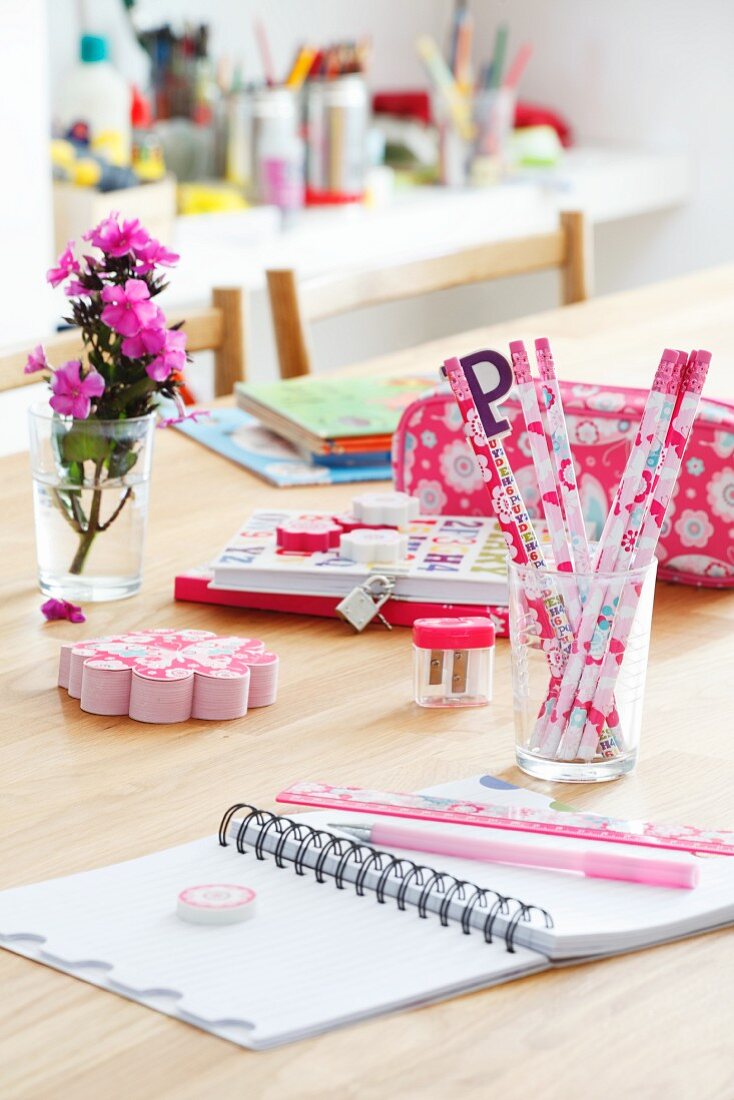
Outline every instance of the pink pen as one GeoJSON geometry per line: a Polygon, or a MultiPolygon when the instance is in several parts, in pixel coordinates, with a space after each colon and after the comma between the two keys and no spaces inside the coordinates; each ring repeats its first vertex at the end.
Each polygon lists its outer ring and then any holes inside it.
{"type": "Polygon", "coordinates": [[[328,827],[348,834],[361,842],[372,846],[420,851],[451,857],[577,873],[590,878],[621,881],[659,887],[693,889],[699,882],[699,867],[694,863],[591,851],[573,851],[560,848],[538,848],[530,845],[510,843],[484,837],[464,837],[393,824],[330,823],[328,827]]]}

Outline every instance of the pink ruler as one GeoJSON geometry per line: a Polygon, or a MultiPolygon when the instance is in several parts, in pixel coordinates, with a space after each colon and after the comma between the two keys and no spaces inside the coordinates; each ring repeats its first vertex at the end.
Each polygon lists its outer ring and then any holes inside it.
{"type": "Polygon", "coordinates": [[[734,856],[734,831],[715,831],[670,824],[620,820],[597,815],[523,807],[511,807],[455,800],[420,794],[383,792],[355,787],[339,787],[316,782],[299,782],[276,795],[276,802],[395,817],[553,835],[588,840],[630,844],[661,849],[734,856]]]}

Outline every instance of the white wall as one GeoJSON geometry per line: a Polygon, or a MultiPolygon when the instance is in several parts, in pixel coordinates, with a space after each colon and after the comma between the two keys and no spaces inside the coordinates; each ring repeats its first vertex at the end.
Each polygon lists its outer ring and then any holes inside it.
{"type": "MultiPolygon", "coordinates": [[[[52,260],[51,237],[51,197],[48,158],[48,134],[46,40],[46,6],[43,0],[4,0],[0,6],[0,147],[3,151],[3,162],[0,174],[0,241],[2,245],[2,262],[0,266],[0,346],[21,342],[46,328],[53,314],[52,296],[45,286],[45,273],[52,260]]],[[[5,397],[0,422],[0,454],[3,439],[9,426],[23,420],[29,395],[29,390],[5,397]]]]}
{"type": "Polygon", "coordinates": [[[597,293],[628,287],[734,259],[734,219],[730,216],[734,158],[732,111],[734,107],[734,5],[728,0],[492,0],[492,4],[474,0],[477,36],[489,52],[497,23],[506,20],[511,29],[510,54],[527,38],[537,46],[522,87],[523,98],[555,106],[572,121],[578,140],[639,146],[651,149],[684,150],[693,158],[697,193],[685,208],[600,228],[597,232],[597,293]]]}

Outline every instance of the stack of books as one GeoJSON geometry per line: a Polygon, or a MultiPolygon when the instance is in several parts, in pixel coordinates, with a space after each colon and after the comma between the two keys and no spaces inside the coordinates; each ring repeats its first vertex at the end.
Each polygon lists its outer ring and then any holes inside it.
{"type": "Polygon", "coordinates": [[[390,457],[392,436],[405,409],[434,384],[435,378],[424,376],[384,379],[307,377],[269,383],[237,383],[236,392],[237,409],[214,409],[209,416],[179,425],[180,430],[278,486],[389,480],[392,476],[390,457]]]}

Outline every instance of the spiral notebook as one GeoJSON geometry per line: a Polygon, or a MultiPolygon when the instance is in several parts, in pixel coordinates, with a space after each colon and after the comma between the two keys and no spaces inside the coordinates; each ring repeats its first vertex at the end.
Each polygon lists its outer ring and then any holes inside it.
{"type": "MultiPolygon", "coordinates": [[[[675,891],[583,880],[570,876],[441,859],[442,870],[415,866],[408,853],[370,855],[353,842],[324,831],[335,812],[303,815],[292,821],[249,807],[235,807],[223,820],[220,838],[207,838],[132,861],[0,893],[0,945],[251,1049],[261,1049],[299,1039],[385,1012],[406,1009],[542,971],[581,948],[589,954],[625,950],[734,921],[734,859],[702,860],[702,885],[696,891],[675,891]],[[240,883],[257,891],[259,912],[247,923],[222,926],[189,925],[176,916],[176,896],[189,885],[214,882],[240,883]]],[[[457,783],[437,790],[461,797],[457,783]]],[[[537,797],[510,789],[507,798],[537,797]]]]}

